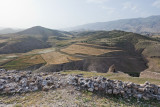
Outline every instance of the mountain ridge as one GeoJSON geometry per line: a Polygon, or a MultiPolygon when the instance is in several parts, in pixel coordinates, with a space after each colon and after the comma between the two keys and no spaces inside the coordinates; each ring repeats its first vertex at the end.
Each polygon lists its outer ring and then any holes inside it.
{"type": "Polygon", "coordinates": [[[144,18],[139,18],[123,19],[113,21],[103,22],[99,22],[86,24],[74,27],[67,29],[70,31],[74,31],[74,30],[78,31],[93,30],[97,31],[100,30],[110,31],[111,30],[120,30],[124,31],[137,33],[142,34],[160,34],[160,30],[159,32],[160,26],[160,15],[154,15],[156,16],[151,16],[144,18]]]}

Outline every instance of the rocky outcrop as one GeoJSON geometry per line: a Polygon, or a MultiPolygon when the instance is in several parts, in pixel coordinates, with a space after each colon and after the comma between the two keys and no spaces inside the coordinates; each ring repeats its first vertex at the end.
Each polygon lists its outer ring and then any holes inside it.
{"type": "Polygon", "coordinates": [[[69,84],[71,84],[77,87],[78,90],[87,90],[93,92],[98,92],[96,91],[106,94],[110,94],[117,95],[121,96],[125,98],[134,97],[134,98],[148,100],[153,99],[160,100],[160,86],[158,86],[154,84],[150,84],[149,82],[145,82],[144,84],[137,84],[130,82],[124,82],[116,80],[112,80],[99,76],[100,77],[84,78],[80,75],[76,75],[78,76],[71,76],[71,78],[69,84]]]}
{"type": "Polygon", "coordinates": [[[116,68],[114,64],[110,66],[108,72],[109,73],[116,73],[116,68]]]}

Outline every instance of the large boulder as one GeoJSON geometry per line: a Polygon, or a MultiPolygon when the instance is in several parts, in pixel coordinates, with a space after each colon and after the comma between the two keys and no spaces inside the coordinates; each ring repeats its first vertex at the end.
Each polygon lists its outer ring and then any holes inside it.
{"type": "Polygon", "coordinates": [[[117,73],[115,65],[114,64],[110,66],[108,72],[109,73],[117,73]]]}

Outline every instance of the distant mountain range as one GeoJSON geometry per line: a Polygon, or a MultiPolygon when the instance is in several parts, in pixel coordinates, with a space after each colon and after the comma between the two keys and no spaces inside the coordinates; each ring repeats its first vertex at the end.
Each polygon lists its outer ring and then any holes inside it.
{"type": "Polygon", "coordinates": [[[22,29],[18,29],[8,28],[0,28],[0,34],[5,34],[14,33],[18,32],[23,30],[22,29]]]}
{"type": "Polygon", "coordinates": [[[96,30],[94,31],[100,30],[104,30],[108,31],[115,30],[119,30],[131,32],[143,34],[160,34],[160,15],[156,15],[158,16],[152,16],[145,18],[139,18],[127,19],[123,19],[114,21],[104,22],[100,22],[88,24],[78,26],[66,29],[66,30],[71,31],[81,31],[96,30]]]}

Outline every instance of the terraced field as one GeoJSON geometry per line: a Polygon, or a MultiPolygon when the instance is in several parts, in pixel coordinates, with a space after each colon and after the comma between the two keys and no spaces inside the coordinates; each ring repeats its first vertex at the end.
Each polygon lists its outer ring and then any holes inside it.
{"type": "Polygon", "coordinates": [[[45,60],[40,56],[42,55],[27,55],[25,56],[21,56],[12,60],[8,61],[8,62],[1,65],[1,68],[8,69],[15,69],[19,70],[28,69],[26,68],[34,66],[38,65],[42,65],[46,63],[45,60]]]}
{"type": "Polygon", "coordinates": [[[54,46],[53,48],[49,48],[41,49],[36,49],[26,53],[23,53],[23,55],[38,54],[42,54],[45,53],[54,52],[55,50],[54,46]]]}
{"type": "Polygon", "coordinates": [[[82,59],[74,57],[64,54],[63,54],[59,52],[48,52],[50,53],[46,53],[41,55],[43,58],[47,63],[48,64],[61,64],[69,62],[81,60],[82,59]]]}
{"type": "Polygon", "coordinates": [[[1,54],[0,57],[0,65],[1,65],[10,61],[20,56],[17,54],[1,54]]]}
{"type": "Polygon", "coordinates": [[[160,38],[160,35],[155,35],[151,37],[157,38],[160,38]]]}
{"type": "Polygon", "coordinates": [[[1,68],[5,67],[5,69],[26,69],[27,67],[31,67],[38,64],[44,64],[46,63],[44,59],[41,56],[41,54],[52,52],[56,51],[55,50],[55,48],[47,48],[45,49],[37,49],[30,51],[26,53],[22,53],[6,54],[1,54],[0,57],[0,66],[1,68]],[[35,60],[34,57],[31,58],[31,56],[34,56],[37,58],[35,60]],[[28,64],[25,66],[23,65],[28,64]],[[23,60],[23,62],[20,61],[23,60]],[[30,61],[32,62],[27,62],[30,61]]]}
{"type": "Polygon", "coordinates": [[[2,39],[1,38],[0,43],[3,43],[7,42],[8,39],[2,39]]]}
{"type": "Polygon", "coordinates": [[[98,55],[102,55],[106,53],[112,52],[121,51],[121,50],[108,49],[105,47],[97,45],[91,44],[90,44],[82,43],[84,44],[80,43],[78,44],[74,44],[66,48],[61,50],[61,51],[66,53],[74,55],[72,54],[82,54],[89,55],[93,55],[97,56],[98,55]]]}

